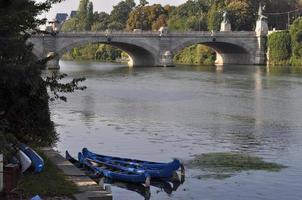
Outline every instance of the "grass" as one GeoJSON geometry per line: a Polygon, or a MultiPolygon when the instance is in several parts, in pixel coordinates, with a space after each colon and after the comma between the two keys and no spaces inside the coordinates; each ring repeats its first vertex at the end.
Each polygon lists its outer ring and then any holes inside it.
{"type": "Polygon", "coordinates": [[[45,169],[40,173],[28,172],[23,175],[19,183],[19,188],[23,188],[25,196],[30,197],[35,195],[39,195],[43,197],[57,197],[64,196],[69,197],[78,192],[77,187],[73,184],[65,179],[64,175],[60,169],[44,156],[42,152],[38,151],[39,155],[41,155],[44,160],[45,164],[45,169]]]}
{"type": "Polygon", "coordinates": [[[190,165],[196,168],[198,168],[208,172],[207,174],[198,176],[200,178],[211,178],[220,179],[227,178],[233,176],[237,172],[253,170],[262,170],[272,172],[277,172],[286,167],[277,163],[267,162],[262,159],[258,157],[240,153],[226,152],[218,153],[211,153],[203,154],[196,156],[191,162],[190,160],[190,165]]]}

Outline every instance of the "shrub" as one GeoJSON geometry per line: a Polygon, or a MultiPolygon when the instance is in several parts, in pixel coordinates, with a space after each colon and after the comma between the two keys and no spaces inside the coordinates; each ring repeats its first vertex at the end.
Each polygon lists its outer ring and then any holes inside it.
{"type": "Polygon", "coordinates": [[[289,64],[289,62],[291,55],[291,39],[290,35],[288,31],[282,31],[278,32],[275,32],[269,35],[268,39],[269,57],[269,64],[274,65],[280,65],[289,64]]]}

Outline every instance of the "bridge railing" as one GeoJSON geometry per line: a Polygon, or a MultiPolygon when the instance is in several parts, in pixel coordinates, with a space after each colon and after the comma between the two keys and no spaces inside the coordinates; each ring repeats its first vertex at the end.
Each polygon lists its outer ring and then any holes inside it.
{"type": "Polygon", "coordinates": [[[75,37],[88,36],[103,36],[108,37],[112,36],[131,37],[157,37],[161,36],[180,37],[201,37],[203,36],[208,37],[212,36],[219,37],[250,37],[255,36],[255,32],[253,31],[235,31],[227,32],[211,31],[213,32],[205,31],[201,31],[179,32],[170,32],[166,34],[164,34],[158,31],[138,31],[140,32],[134,31],[130,32],[124,31],[103,31],[97,32],[87,31],[83,31],[81,32],[63,32],[57,33],[57,36],[75,37]]]}

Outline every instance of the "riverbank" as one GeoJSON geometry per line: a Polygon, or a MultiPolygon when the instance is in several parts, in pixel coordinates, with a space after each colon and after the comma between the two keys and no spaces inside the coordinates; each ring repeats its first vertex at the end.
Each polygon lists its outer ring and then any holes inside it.
{"type": "Polygon", "coordinates": [[[77,188],[77,191],[72,194],[73,199],[78,200],[87,200],[91,199],[98,200],[112,200],[112,195],[97,184],[91,179],[82,171],[81,171],[77,168],[71,163],[64,158],[56,151],[50,148],[43,148],[42,151],[47,159],[48,160],[52,162],[63,174],[65,180],[69,182],[77,188]]]}
{"type": "Polygon", "coordinates": [[[39,152],[45,163],[45,168],[42,172],[38,174],[34,173],[25,173],[21,178],[19,182],[18,188],[21,188],[24,196],[27,199],[32,197],[38,195],[43,199],[54,200],[52,199],[69,200],[73,199],[78,200],[87,200],[92,198],[98,200],[112,200],[112,195],[99,186],[85,174],[64,158],[57,152],[50,148],[45,148],[37,152],[39,152]]]}
{"type": "Polygon", "coordinates": [[[39,194],[42,198],[59,197],[66,199],[70,199],[74,194],[79,192],[75,184],[71,182],[66,179],[64,174],[46,155],[43,151],[38,151],[39,154],[43,159],[45,163],[45,169],[40,173],[26,173],[22,176],[18,187],[22,189],[24,193],[23,193],[26,198],[29,198],[39,194]]]}

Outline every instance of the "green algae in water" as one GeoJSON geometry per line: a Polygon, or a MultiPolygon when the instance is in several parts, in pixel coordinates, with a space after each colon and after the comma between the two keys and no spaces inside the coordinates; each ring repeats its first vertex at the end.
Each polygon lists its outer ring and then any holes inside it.
{"type": "Polygon", "coordinates": [[[247,154],[227,152],[221,153],[209,153],[200,155],[195,157],[196,158],[189,163],[193,166],[205,170],[213,171],[218,172],[236,172],[252,170],[262,170],[275,172],[279,171],[283,168],[285,168],[285,166],[275,163],[263,161],[263,159],[258,157],[249,155],[247,154]]]}

